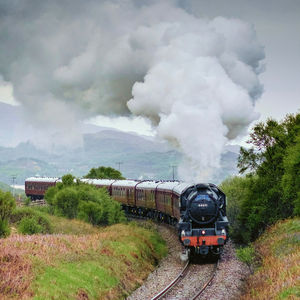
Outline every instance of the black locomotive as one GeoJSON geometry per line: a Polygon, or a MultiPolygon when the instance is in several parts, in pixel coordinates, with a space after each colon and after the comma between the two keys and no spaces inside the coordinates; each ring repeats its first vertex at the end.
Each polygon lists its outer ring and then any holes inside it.
{"type": "Polygon", "coordinates": [[[213,253],[215,255],[219,255],[222,251],[223,246],[227,240],[228,232],[228,220],[226,216],[226,196],[215,184],[197,184],[190,187],[181,195],[181,217],[178,223],[178,230],[180,237],[180,239],[185,247],[190,250],[190,249],[197,254],[206,255],[209,253],[213,253]]]}

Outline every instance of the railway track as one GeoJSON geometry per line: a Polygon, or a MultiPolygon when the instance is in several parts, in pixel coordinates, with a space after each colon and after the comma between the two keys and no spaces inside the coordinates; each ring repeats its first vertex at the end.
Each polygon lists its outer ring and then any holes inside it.
{"type": "Polygon", "coordinates": [[[194,300],[201,296],[201,295],[209,285],[210,285],[214,278],[217,270],[218,269],[218,265],[219,261],[215,263],[214,269],[212,274],[209,279],[200,290],[195,293],[195,295],[190,299],[193,300],[194,300]]]}
{"type": "Polygon", "coordinates": [[[202,265],[200,264],[193,264],[189,261],[173,281],[151,299],[151,300],[174,299],[183,299],[194,300],[200,297],[205,290],[211,283],[217,271],[218,263],[202,265]],[[193,286],[193,282],[195,282],[197,286],[193,286]],[[204,279],[200,276],[205,277],[204,279]]]}
{"type": "Polygon", "coordinates": [[[182,270],[172,282],[156,295],[150,300],[157,300],[161,299],[169,293],[174,287],[175,286],[186,276],[187,270],[190,265],[190,262],[188,261],[182,270]]]}
{"type": "MultiPolygon", "coordinates": [[[[219,261],[215,263],[208,263],[198,262],[192,263],[189,260],[180,271],[173,281],[172,281],[153,297],[152,296],[151,300],[164,300],[169,299],[192,300],[201,299],[200,296],[211,283],[212,282],[217,270],[219,261]]],[[[147,217],[143,217],[132,215],[126,216],[130,219],[144,221],[148,219],[147,217]]],[[[173,229],[175,227],[171,225],[163,222],[158,225],[162,225],[173,229]]]]}

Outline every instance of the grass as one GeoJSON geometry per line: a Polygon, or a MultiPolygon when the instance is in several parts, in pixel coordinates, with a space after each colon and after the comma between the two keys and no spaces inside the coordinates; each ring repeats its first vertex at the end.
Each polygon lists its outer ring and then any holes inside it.
{"type": "Polygon", "coordinates": [[[35,294],[34,299],[74,299],[79,296],[84,295],[96,300],[100,293],[101,294],[114,287],[118,284],[117,278],[108,272],[106,268],[101,266],[98,261],[96,265],[94,261],[86,261],[82,262],[69,263],[65,263],[57,267],[47,267],[41,276],[35,281],[34,286],[35,294]]]}
{"type": "Polygon", "coordinates": [[[291,219],[279,222],[270,228],[253,244],[256,252],[256,256],[261,262],[260,266],[250,278],[247,283],[247,290],[241,299],[300,299],[300,267],[299,263],[300,259],[300,219],[298,218],[291,219]]]}
{"type": "Polygon", "coordinates": [[[255,252],[254,248],[250,245],[251,246],[244,247],[236,250],[237,257],[248,266],[252,274],[253,271],[253,269],[252,267],[254,263],[255,259],[255,252]]]}
{"type": "Polygon", "coordinates": [[[68,234],[79,235],[94,234],[99,233],[99,228],[95,227],[88,223],[78,220],[75,219],[69,220],[63,217],[59,217],[51,215],[48,215],[48,218],[52,224],[53,232],[57,234],[68,234]]]}
{"type": "Polygon", "coordinates": [[[3,298],[22,299],[28,298],[39,299],[116,299],[123,298],[143,282],[160,258],[167,254],[167,250],[164,242],[150,225],[148,229],[139,226],[135,224],[119,224],[100,229],[79,221],[69,220],[57,217],[50,217],[53,225],[55,234],[23,236],[18,234],[14,234],[0,242],[0,294],[3,298]]]}

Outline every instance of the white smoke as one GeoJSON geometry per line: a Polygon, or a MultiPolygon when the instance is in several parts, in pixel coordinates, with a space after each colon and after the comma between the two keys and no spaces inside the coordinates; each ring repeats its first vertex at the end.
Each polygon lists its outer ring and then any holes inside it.
{"type": "Polygon", "coordinates": [[[200,19],[188,13],[178,5],[178,1],[136,1],[132,0],[98,1],[52,1],[20,1],[16,3],[0,4],[2,15],[0,21],[0,75],[13,84],[15,99],[23,104],[32,123],[46,130],[55,128],[59,136],[69,135],[69,140],[79,139],[76,128],[79,120],[98,115],[121,116],[132,114],[149,118],[157,130],[158,136],[169,141],[183,152],[185,158],[180,170],[181,177],[185,179],[196,178],[206,180],[219,165],[220,157],[226,142],[242,134],[250,123],[259,116],[253,110],[254,101],[262,94],[262,87],[257,77],[262,70],[263,49],[257,40],[254,28],[250,24],[234,19],[216,18],[212,20],[200,19]]]}
{"type": "Polygon", "coordinates": [[[261,94],[262,88],[257,77],[261,69],[260,61],[263,56],[263,52],[255,37],[255,32],[250,25],[238,20],[228,20],[220,17],[211,21],[193,20],[189,23],[183,22],[166,26],[167,42],[156,50],[154,60],[145,77],[143,82],[135,83],[133,87],[133,97],[128,103],[129,109],[135,114],[150,118],[157,127],[157,131],[159,136],[170,141],[180,149],[185,156],[185,160],[179,170],[181,177],[191,180],[197,178],[201,180],[207,180],[219,166],[221,154],[226,142],[244,133],[248,125],[258,117],[253,108],[253,101],[261,94]]]}

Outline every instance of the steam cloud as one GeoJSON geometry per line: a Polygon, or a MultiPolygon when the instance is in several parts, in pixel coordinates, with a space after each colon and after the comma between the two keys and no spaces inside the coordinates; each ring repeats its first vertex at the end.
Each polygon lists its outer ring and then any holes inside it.
{"type": "Polygon", "coordinates": [[[68,132],[70,142],[78,139],[76,128],[79,121],[96,115],[123,116],[132,114],[149,118],[157,130],[158,136],[169,141],[183,152],[185,159],[179,170],[182,178],[206,180],[219,165],[220,157],[226,142],[244,133],[249,124],[259,116],[253,110],[254,102],[262,93],[262,87],[257,77],[263,69],[264,50],[257,40],[255,30],[251,25],[240,20],[220,17],[210,20],[196,18],[181,8],[178,1],[58,1],[20,1],[0,1],[0,75],[14,86],[14,97],[23,105],[31,122],[48,132],[54,129],[64,138],[68,132]]]}

